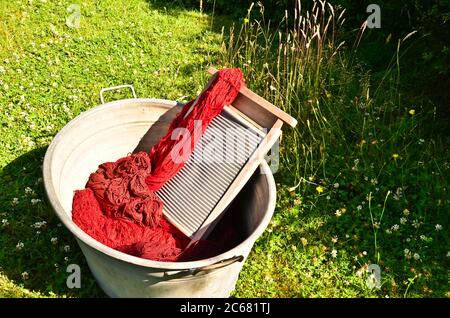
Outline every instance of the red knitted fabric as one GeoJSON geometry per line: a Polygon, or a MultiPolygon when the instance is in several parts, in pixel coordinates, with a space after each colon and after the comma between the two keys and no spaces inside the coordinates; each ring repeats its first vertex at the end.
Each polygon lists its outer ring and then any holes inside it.
{"type": "Polygon", "coordinates": [[[183,167],[184,163],[192,152],[197,142],[213,118],[219,114],[225,105],[230,104],[236,97],[243,82],[242,74],[239,69],[225,69],[219,71],[209,87],[194,101],[189,102],[172,122],[166,135],[151,149],[150,154],[140,152],[120,159],[115,162],[108,162],[100,165],[96,172],[91,174],[84,190],[75,191],[72,209],[72,220],[85,232],[98,241],[110,247],[135,256],[161,261],[191,260],[213,256],[228,249],[235,243],[236,233],[228,232],[226,236],[217,241],[202,241],[192,245],[188,250],[184,250],[190,240],[162,216],[163,202],[152,192],[159,189],[183,167]],[[189,143],[189,147],[176,147],[181,143],[189,143]],[[185,136],[194,136],[189,139],[185,136]]]}

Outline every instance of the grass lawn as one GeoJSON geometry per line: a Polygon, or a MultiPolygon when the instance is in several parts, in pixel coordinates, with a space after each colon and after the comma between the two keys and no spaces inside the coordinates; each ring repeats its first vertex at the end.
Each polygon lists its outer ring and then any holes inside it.
{"type": "MultiPolygon", "coordinates": [[[[396,88],[400,78],[395,65],[386,70],[384,81],[375,82],[370,72],[351,58],[345,45],[321,52],[311,45],[312,54],[322,54],[326,63],[314,64],[310,56],[301,56],[305,64],[296,64],[294,71],[288,67],[297,56],[286,57],[275,38],[267,42],[271,31],[249,21],[230,41],[227,28],[221,37],[221,19],[197,12],[141,0],[122,0],[82,1],[80,28],[69,28],[66,23],[68,5],[79,1],[13,0],[0,2],[0,297],[104,297],[89,271],[83,256],[71,234],[61,225],[45,199],[41,169],[44,153],[54,135],[70,120],[81,112],[99,104],[98,92],[101,88],[132,83],[139,97],[155,97],[186,101],[199,93],[207,79],[206,66],[239,66],[244,70],[249,86],[299,119],[298,129],[284,133],[280,156],[281,167],[275,175],[278,187],[277,209],[268,229],[257,242],[241,273],[234,297],[449,297],[448,278],[449,258],[449,160],[448,136],[441,135],[431,122],[439,127],[439,117],[429,105],[404,99],[396,88]],[[82,289],[66,288],[66,266],[72,262],[82,266],[82,289]],[[367,269],[371,263],[381,267],[381,288],[369,288],[367,269]]],[[[127,93],[108,95],[110,100],[128,97],[127,93]]]]}

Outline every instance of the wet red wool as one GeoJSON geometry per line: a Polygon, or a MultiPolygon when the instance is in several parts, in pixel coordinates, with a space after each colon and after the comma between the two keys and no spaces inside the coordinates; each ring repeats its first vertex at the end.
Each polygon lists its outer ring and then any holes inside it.
{"type": "Polygon", "coordinates": [[[116,250],[139,257],[160,261],[181,261],[199,259],[213,256],[225,251],[235,243],[237,234],[229,230],[232,226],[227,227],[227,233],[216,240],[200,241],[185,250],[190,240],[164,218],[162,212],[164,203],[153,192],[159,189],[183,167],[185,160],[172,160],[176,157],[188,158],[199,138],[190,138],[191,147],[180,147],[180,150],[188,149],[188,153],[173,153],[174,146],[179,142],[184,142],[184,134],[175,134],[176,138],[171,137],[176,128],[185,128],[194,137],[195,121],[201,121],[201,130],[195,133],[200,137],[209,124],[221,111],[224,105],[231,104],[236,97],[243,82],[242,72],[238,69],[224,69],[219,71],[209,87],[200,95],[191,111],[189,110],[194,101],[189,102],[172,122],[166,135],[151,150],[149,154],[141,152],[127,156],[116,161],[103,163],[90,176],[85,189],[75,191],[72,208],[72,220],[86,233],[98,241],[116,250]]]}

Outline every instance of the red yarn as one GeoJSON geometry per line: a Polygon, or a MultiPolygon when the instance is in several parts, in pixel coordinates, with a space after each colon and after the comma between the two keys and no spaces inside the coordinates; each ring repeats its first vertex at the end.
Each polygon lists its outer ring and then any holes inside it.
{"type": "Polygon", "coordinates": [[[96,172],[91,174],[87,183],[86,187],[91,189],[99,202],[105,215],[115,219],[120,218],[129,220],[139,224],[155,227],[158,225],[162,217],[163,202],[145,185],[145,178],[150,175],[151,167],[150,160],[147,153],[143,152],[138,153],[122,158],[113,163],[109,162],[100,165],[96,172]]]}
{"type": "MultiPolygon", "coordinates": [[[[218,71],[210,86],[198,97],[197,101],[192,101],[185,105],[183,109],[172,122],[166,135],[151,150],[149,155],[153,168],[151,175],[145,179],[150,189],[154,191],[158,190],[181,169],[203,133],[209,124],[222,110],[224,106],[232,103],[238,94],[243,82],[243,76],[240,69],[236,68],[234,69],[225,69],[218,71]],[[178,142],[190,142],[187,153],[173,153],[174,147],[178,142]],[[178,128],[185,128],[189,133],[190,140],[182,140],[187,137],[180,131],[174,131],[178,128]],[[201,123],[201,131],[199,131],[200,126],[196,127],[196,123],[201,123]],[[180,159],[174,162],[173,157],[180,159]],[[195,103],[195,104],[191,111],[191,106],[195,103]]],[[[182,151],[185,147],[180,147],[182,151]]]]}
{"type": "Polygon", "coordinates": [[[198,140],[209,124],[221,111],[224,105],[230,104],[236,97],[243,82],[242,74],[239,69],[225,69],[219,71],[209,87],[194,101],[189,102],[172,122],[166,135],[151,149],[150,154],[140,152],[120,159],[115,162],[107,162],[100,165],[96,172],[91,174],[84,190],[75,191],[72,209],[72,220],[85,232],[98,241],[112,248],[136,256],[161,261],[189,260],[213,256],[233,245],[236,233],[232,232],[216,242],[210,241],[195,242],[188,250],[184,250],[190,240],[164,218],[162,213],[163,203],[153,192],[159,189],[182,168],[186,160],[193,150],[198,140]],[[181,147],[185,153],[177,153],[174,147],[179,143],[190,142],[190,147],[181,147]],[[184,132],[176,131],[177,128],[185,128],[184,132]],[[189,140],[184,140],[187,136],[194,136],[189,140]],[[201,121],[201,125],[196,125],[197,121],[201,121]]]}
{"type": "Polygon", "coordinates": [[[72,220],[86,233],[98,241],[112,248],[131,255],[147,258],[159,261],[175,261],[189,241],[189,238],[181,238],[180,232],[164,219],[160,219],[160,227],[152,227],[141,225],[126,219],[117,219],[106,216],[103,212],[99,202],[90,188],[75,191],[72,210],[72,220]],[[151,252],[148,248],[143,250],[147,243],[156,246],[151,252]]]}

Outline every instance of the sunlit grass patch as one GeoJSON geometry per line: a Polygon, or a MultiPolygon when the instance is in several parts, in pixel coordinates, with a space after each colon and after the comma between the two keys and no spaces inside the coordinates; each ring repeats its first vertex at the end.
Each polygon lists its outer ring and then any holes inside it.
{"type": "MultiPolygon", "coordinates": [[[[247,15],[248,22],[224,32],[221,61],[225,65],[239,66],[245,71],[250,87],[297,118],[300,124],[295,130],[285,129],[280,155],[282,167],[276,177],[279,186],[278,205],[271,227],[251,256],[244,272],[236,295],[250,295],[254,290],[250,286],[256,282],[263,287],[258,295],[309,296],[365,296],[394,297],[447,296],[448,236],[448,174],[449,164],[448,137],[435,134],[430,122],[436,121],[434,113],[419,104],[409,106],[397,89],[400,77],[397,57],[381,77],[383,82],[374,80],[371,74],[355,60],[348,45],[339,41],[339,26],[346,14],[328,5],[317,2],[311,11],[298,13],[296,17],[284,17],[290,27],[271,25],[261,17],[263,7],[253,6],[247,15]],[[367,283],[370,264],[379,264],[381,271],[381,289],[371,288],[367,283]],[[308,275],[316,278],[309,282],[308,275]]],[[[399,39],[399,57],[404,41],[399,39]]]]}

